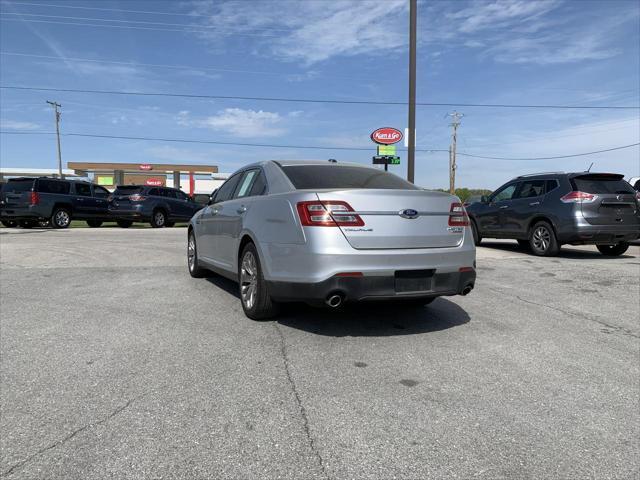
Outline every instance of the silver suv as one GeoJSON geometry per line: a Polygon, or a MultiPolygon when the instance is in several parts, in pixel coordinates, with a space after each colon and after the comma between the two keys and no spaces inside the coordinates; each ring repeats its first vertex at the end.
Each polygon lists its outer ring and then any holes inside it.
{"type": "Polygon", "coordinates": [[[326,162],[284,162],[268,161],[248,166],[235,173],[213,195],[209,205],[194,215],[188,229],[188,265],[191,276],[200,277],[210,270],[238,282],[243,309],[248,317],[257,320],[275,315],[277,302],[300,301],[337,308],[347,301],[399,299],[426,304],[443,295],[467,294],[473,289],[475,280],[475,249],[467,215],[458,198],[444,193],[424,191],[392,174],[363,165],[326,162]]]}

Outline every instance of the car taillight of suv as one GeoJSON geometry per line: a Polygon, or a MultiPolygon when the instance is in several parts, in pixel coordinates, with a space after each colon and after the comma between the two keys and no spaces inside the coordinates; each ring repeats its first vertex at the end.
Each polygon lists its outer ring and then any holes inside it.
{"type": "Polygon", "coordinates": [[[30,205],[38,205],[40,202],[40,197],[38,192],[36,192],[32,191],[30,194],[30,205]]]}
{"type": "Polygon", "coordinates": [[[565,195],[559,199],[564,203],[591,203],[595,201],[598,197],[597,195],[589,193],[578,191],[572,191],[565,195]]]}

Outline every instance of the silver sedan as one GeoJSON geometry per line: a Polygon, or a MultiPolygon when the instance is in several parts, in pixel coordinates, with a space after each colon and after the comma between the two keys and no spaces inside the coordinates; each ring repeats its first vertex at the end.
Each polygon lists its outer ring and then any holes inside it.
{"type": "Polygon", "coordinates": [[[358,164],[311,161],[267,161],[247,166],[232,175],[212,196],[210,203],[191,218],[188,230],[188,268],[192,277],[201,277],[211,271],[238,282],[241,301],[245,314],[254,320],[274,316],[279,302],[298,301],[338,308],[345,302],[394,299],[426,305],[441,295],[465,295],[473,289],[475,281],[475,248],[466,212],[457,197],[445,193],[425,191],[390,173],[358,164]]]}

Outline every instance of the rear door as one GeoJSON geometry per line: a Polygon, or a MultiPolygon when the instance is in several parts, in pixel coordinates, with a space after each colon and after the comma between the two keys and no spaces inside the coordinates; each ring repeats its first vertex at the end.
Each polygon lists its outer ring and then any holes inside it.
{"type": "Polygon", "coordinates": [[[81,218],[89,218],[95,216],[97,212],[97,205],[95,199],[92,195],[91,187],[90,183],[76,182],[74,184],[75,191],[72,195],[73,211],[74,217],[81,218]]]}
{"type": "Polygon", "coordinates": [[[624,180],[622,175],[614,174],[584,174],[570,179],[574,190],[594,195],[592,200],[584,199],[579,203],[582,215],[589,224],[606,226],[619,225],[636,226],[640,222],[634,189],[624,180]]]}
{"type": "Polygon", "coordinates": [[[218,209],[217,220],[218,224],[217,249],[218,258],[230,269],[234,270],[233,266],[236,259],[237,252],[238,238],[243,228],[243,220],[250,207],[250,203],[249,199],[252,187],[254,183],[260,174],[260,169],[250,169],[243,173],[234,192],[233,197],[229,200],[219,204],[218,209]]]}

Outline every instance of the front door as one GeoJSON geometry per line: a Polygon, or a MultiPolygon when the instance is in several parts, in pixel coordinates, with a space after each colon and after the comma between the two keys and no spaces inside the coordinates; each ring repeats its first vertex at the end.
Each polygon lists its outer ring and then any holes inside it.
{"type": "Polygon", "coordinates": [[[528,233],[528,227],[532,218],[540,212],[541,206],[544,200],[546,180],[524,180],[515,196],[511,202],[510,214],[504,226],[505,233],[518,237],[526,238],[528,233]]]}
{"type": "Polygon", "coordinates": [[[489,198],[488,203],[482,211],[477,217],[480,224],[479,226],[481,233],[485,235],[494,234],[500,234],[503,230],[502,225],[506,222],[507,212],[511,206],[511,200],[516,191],[518,183],[514,182],[505,185],[492,194],[489,198]]]}
{"type": "Polygon", "coordinates": [[[99,217],[108,217],[108,198],[110,194],[108,190],[101,186],[93,185],[93,196],[96,208],[95,215],[99,217]]]}

